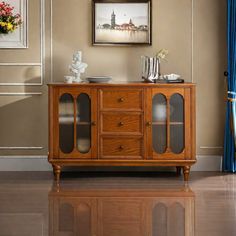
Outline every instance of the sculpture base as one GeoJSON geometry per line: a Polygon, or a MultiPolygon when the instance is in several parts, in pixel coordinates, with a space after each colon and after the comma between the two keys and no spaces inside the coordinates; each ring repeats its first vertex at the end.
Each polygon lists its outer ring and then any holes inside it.
{"type": "Polygon", "coordinates": [[[82,81],[82,79],[80,78],[74,78],[73,83],[81,83],[82,81]]]}

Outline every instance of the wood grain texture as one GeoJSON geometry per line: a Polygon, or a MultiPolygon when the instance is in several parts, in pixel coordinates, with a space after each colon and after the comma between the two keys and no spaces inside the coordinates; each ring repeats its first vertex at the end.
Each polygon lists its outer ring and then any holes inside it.
{"type": "Polygon", "coordinates": [[[137,138],[117,137],[112,136],[110,137],[103,137],[101,140],[101,158],[109,158],[114,159],[112,158],[125,159],[138,159],[143,158],[143,143],[142,138],[137,138]]]}
{"type": "Polygon", "coordinates": [[[118,89],[109,89],[105,88],[99,91],[100,95],[100,109],[103,110],[123,110],[121,111],[130,110],[139,111],[143,109],[143,90],[141,89],[122,89],[124,88],[118,89]]]}
{"type": "Polygon", "coordinates": [[[121,112],[114,112],[110,113],[106,112],[107,113],[102,112],[104,113],[101,113],[101,133],[104,134],[118,134],[125,133],[123,134],[131,133],[134,135],[136,134],[141,135],[143,132],[142,128],[143,118],[142,113],[133,113],[125,112],[127,113],[121,112]]]}

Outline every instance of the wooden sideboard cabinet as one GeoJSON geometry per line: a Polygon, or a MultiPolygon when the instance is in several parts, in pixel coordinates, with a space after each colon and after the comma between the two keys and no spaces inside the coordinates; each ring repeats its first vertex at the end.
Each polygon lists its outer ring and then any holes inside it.
{"type": "Polygon", "coordinates": [[[48,160],[52,164],[56,180],[59,180],[62,166],[172,166],[177,167],[177,173],[183,169],[185,182],[189,178],[190,167],[196,162],[195,147],[195,85],[191,83],[175,84],[154,84],[138,82],[128,82],[126,83],[115,83],[101,84],[85,83],[73,84],[55,83],[49,84],[49,153],[48,160]]]}

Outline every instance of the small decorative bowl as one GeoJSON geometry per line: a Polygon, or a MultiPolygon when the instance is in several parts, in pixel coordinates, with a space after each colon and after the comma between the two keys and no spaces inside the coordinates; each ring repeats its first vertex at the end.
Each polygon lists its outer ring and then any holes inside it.
{"type": "Polygon", "coordinates": [[[111,80],[113,79],[111,77],[103,76],[91,76],[93,77],[88,77],[86,78],[88,82],[93,83],[107,83],[111,80]]]}

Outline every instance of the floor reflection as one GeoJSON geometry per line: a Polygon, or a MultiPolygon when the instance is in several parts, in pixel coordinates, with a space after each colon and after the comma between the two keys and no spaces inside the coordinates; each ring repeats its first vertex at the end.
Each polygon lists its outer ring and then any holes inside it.
{"type": "Polygon", "coordinates": [[[89,172],[71,176],[67,173],[63,177],[59,185],[54,184],[52,173],[8,173],[0,172],[0,236],[177,236],[181,235],[188,236],[236,236],[236,175],[209,172],[199,173],[193,172],[188,186],[183,185],[182,176],[178,177],[174,174],[136,173],[103,173],[89,172]]]}
{"type": "Polygon", "coordinates": [[[94,235],[104,236],[169,236],[173,235],[178,236],[194,236],[194,206],[195,196],[192,190],[187,186],[169,186],[152,189],[148,188],[130,189],[118,188],[119,189],[99,188],[81,188],[71,184],[71,189],[68,184],[55,185],[49,195],[50,225],[50,235],[56,236],[60,235],[67,236],[96,236],[94,235]]]}

